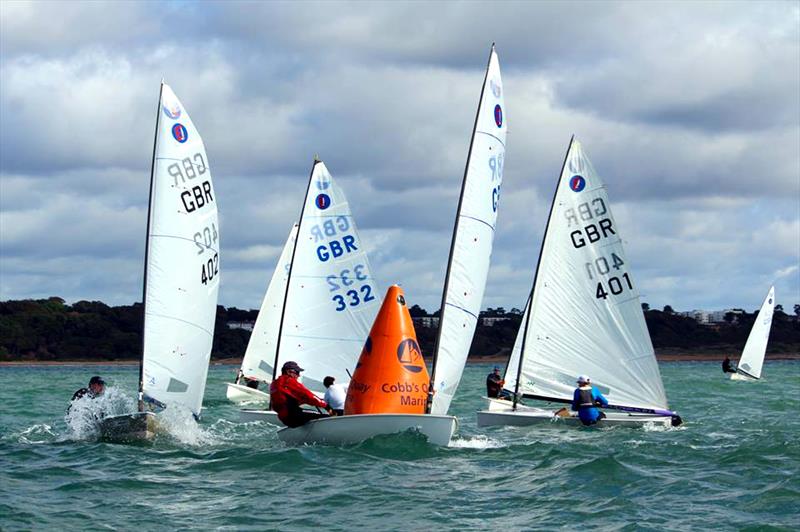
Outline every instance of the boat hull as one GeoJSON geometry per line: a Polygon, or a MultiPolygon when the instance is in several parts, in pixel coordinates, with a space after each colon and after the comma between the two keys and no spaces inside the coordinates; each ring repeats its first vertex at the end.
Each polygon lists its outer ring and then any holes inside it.
{"type": "Polygon", "coordinates": [[[241,409],[239,415],[241,421],[249,422],[256,421],[262,421],[277,425],[283,425],[278,418],[276,412],[270,410],[258,409],[241,409]]]}
{"type": "MultiPolygon", "coordinates": [[[[558,408],[554,410],[520,405],[514,410],[510,401],[500,401],[489,399],[489,408],[477,412],[477,427],[500,426],[528,426],[548,424],[558,426],[583,426],[576,412],[569,411],[567,416],[554,415],[558,408]]],[[[598,422],[595,426],[631,426],[638,427],[648,424],[671,426],[672,422],[671,417],[647,414],[616,411],[605,411],[606,417],[598,422]]]]}
{"type": "Polygon", "coordinates": [[[99,426],[101,440],[111,443],[131,443],[149,441],[153,439],[159,430],[159,425],[156,417],[153,412],[136,412],[136,413],[107,417],[100,421],[99,426]]]}
{"type": "Polygon", "coordinates": [[[736,372],[737,373],[732,373],[730,374],[730,378],[731,380],[742,381],[748,381],[753,382],[758,380],[760,380],[755,378],[748,375],[742,373],[736,372]]]}
{"type": "Polygon", "coordinates": [[[447,446],[458,425],[456,418],[452,416],[417,414],[359,414],[318,419],[296,428],[285,428],[278,431],[278,437],[287,444],[298,445],[312,443],[322,443],[338,445],[358,443],[375,436],[399,433],[409,431],[416,431],[426,436],[431,444],[439,446],[447,446]]]}
{"type": "Polygon", "coordinates": [[[267,402],[269,401],[270,397],[268,393],[252,388],[238,384],[232,383],[227,383],[226,397],[230,401],[239,404],[244,403],[267,402]]]}

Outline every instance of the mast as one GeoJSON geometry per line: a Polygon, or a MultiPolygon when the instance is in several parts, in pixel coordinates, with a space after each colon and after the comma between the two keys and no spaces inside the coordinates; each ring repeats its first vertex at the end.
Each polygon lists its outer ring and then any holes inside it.
{"type": "MultiPolygon", "coordinates": [[[[287,274],[286,287],[283,300],[275,351],[272,380],[276,379],[280,347],[286,307],[291,280],[292,272],[294,264],[297,245],[300,237],[304,213],[313,176],[316,165],[322,161],[315,155],[308,181],[307,189],[305,194],[298,224],[298,229],[293,248],[290,265],[287,274]]],[[[271,407],[271,399],[270,401],[270,409],[271,407]]]]}
{"type": "Polygon", "coordinates": [[[467,178],[470,164],[477,126],[483,101],[486,84],[493,54],[495,53],[495,43],[493,42],[490,52],[475,118],[470,144],[467,161],[466,162],[454,225],[441,303],[440,308],[439,325],[435,342],[433,358],[425,410],[426,415],[431,413],[440,341],[442,335],[445,312],[445,308],[454,253],[456,240],[467,178]]]}
{"type": "Polygon", "coordinates": [[[146,302],[149,247],[151,220],[152,215],[156,153],[158,141],[164,82],[162,78],[159,93],[153,150],[151,165],[151,172],[149,196],[144,260],[143,291],[142,303],[143,309],[142,348],[142,355],[140,359],[139,369],[138,412],[144,412],[143,381],[143,367],[145,343],[145,330],[144,323],[146,320],[146,302]]]}
{"type": "Polygon", "coordinates": [[[525,350],[525,346],[530,319],[533,309],[532,310],[533,297],[540,269],[541,261],[555,204],[567,161],[574,141],[574,135],[573,135],[564,158],[551,205],[540,250],[533,282],[528,301],[527,315],[525,320],[518,364],[513,401],[513,410],[516,410],[519,396],[519,389],[525,350]]]}

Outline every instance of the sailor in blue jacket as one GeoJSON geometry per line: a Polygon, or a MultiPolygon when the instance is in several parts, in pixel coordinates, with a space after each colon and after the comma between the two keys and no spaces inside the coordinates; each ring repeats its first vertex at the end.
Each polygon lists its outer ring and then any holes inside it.
{"type": "Polygon", "coordinates": [[[591,425],[596,424],[599,420],[604,418],[605,414],[598,410],[595,405],[607,406],[609,401],[598,391],[592,387],[589,376],[581,375],[577,381],[579,387],[575,390],[571,407],[573,411],[578,411],[579,418],[584,425],[591,425]]]}

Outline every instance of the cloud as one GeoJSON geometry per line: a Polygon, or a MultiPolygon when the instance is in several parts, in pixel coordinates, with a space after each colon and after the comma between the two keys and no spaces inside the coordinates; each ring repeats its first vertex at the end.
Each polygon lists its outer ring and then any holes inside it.
{"type": "Polygon", "coordinates": [[[613,208],[625,236],[633,276],[649,304],[683,309],[757,305],[769,283],[776,279],[779,303],[800,302],[800,282],[795,267],[800,258],[800,7],[786,2],[735,3],[590,2],[400,3],[324,2],[204,3],[2,2],[0,16],[0,298],[57,296],[128,303],[139,298],[156,92],[162,76],[175,89],[205,140],[219,201],[224,272],[220,303],[257,308],[291,224],[297,221],[313,155],[319,154],[347,193],[380,286],[401,282],[410,300],[432,310],[439,306],[455,211],[489,44],[496,39],[504,78],[509,129],[504,182],[494,250],[484,306],[521,307],[529,290],[556,180],[570,136],[576,133],[608,187],[613,208]]]}

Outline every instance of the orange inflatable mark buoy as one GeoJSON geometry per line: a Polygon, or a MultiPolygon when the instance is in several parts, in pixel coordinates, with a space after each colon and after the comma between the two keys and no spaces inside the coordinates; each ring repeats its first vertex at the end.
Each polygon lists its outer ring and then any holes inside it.
{"type": "Polygon", "coordinates": [[[409,413],[424,414],[429,382],[429,377],[403,293],[399,286],[393,285],[389,289],[363,348],[349,386],[345,404],[345,414],[409,413]]]}

